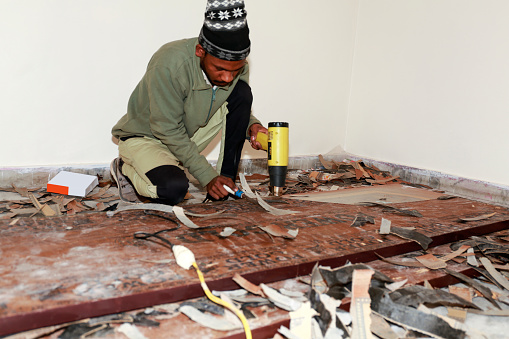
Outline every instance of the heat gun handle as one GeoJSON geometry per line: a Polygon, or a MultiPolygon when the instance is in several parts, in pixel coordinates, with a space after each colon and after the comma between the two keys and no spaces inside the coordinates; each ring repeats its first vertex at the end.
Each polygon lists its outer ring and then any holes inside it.
{"type": "Polygon", "coordinates": [[[258,132],[257,134],[256,141],[258,141],[261,145],[263,150],[267,151],[268,149],[268,135],[262,132],[258,132]]]}

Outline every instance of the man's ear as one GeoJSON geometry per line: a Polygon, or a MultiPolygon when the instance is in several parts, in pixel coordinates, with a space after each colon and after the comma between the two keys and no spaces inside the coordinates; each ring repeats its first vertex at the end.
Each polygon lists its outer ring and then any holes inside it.
{"type": "Polygon", "coordinates": [[[196,45],[195,54],[196,56],[201,58],[205,56],[206,52],[203,47],[199,44],[196,45]]]}

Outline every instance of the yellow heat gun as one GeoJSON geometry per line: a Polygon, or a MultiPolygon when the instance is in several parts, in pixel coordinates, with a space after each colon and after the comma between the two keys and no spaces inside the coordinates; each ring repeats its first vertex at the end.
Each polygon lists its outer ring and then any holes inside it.
{"type": "Polygon", "coordinates": [[[270,190],[273,195],[277,196],[281,196],[286,185],[286,177],[288,164],[289,150],[289,122],[270,122],[268,126],[268,135],[264,133],[259,132],[256,139],[268,153],[268,166],[270,182],[270,190]]]}

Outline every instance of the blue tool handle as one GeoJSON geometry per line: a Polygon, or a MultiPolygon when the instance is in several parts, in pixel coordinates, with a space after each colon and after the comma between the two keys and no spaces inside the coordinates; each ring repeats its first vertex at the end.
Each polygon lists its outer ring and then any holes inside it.
{"type": "Polygon", "coordinates": [[[226,185],[223,185],[223,186],[227,192],[241,199],[244,194],[244,192],[242,190],[238,189],[234,192],[231,188],[226,185]]]}

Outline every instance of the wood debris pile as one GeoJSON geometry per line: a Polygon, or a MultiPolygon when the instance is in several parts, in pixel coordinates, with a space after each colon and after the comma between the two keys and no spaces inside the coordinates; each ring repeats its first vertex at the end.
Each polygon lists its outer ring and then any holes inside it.
{"type": "Polygon", "coordinates": [[[20,217],[38,217],[43,216],[50,217],[64,215],[73,215],[77,213],[100,211],[107,211],[115,208],[119,201],[118,192],[116,188],[112,187],[110,182],[101,182],[99,186],[92,191],[89,195],[84,198],[51,193],[46,192],[45,188],[40,188],[30,189],[17,187],[13,185],[13,189],[2,189],[1,191],[5,192],[18,193],[21,197],[20,199],[0,202],[0,219],[13,219],[13,223],[20,217]]]}
{"type": "MultiPolygon", "coordinates": [[[[335,269],[316,265],[310,276],[299,278],[309,286],[307,291],[276,290],[263,284],[255,285],[237,274],[233,279],[243,289],[229,292],[228,297],[251,319],[254,315],[248,308],[268,305],[288,311],[291,319],[289,327],[281,326],[274,338],[405,338],[476,338],[489,337],[482,330],[465,322],[467,314],[494,315],[501,317],[509,316],[509,287],[493,281],[491,282],[502,289],[500,293],[489,287],[489,280],[482,281],[469,278],[453,271],[445,271],[464,282],[468,285],[452,285],[445,289],[434,289],[429,283],[424,285],[405,285],[408,279],[395,281],[384,274],[365,264],[349,264],[335,269]],[[490,302],[492,306],[484,307],[480,298],[490,302]],[[440,309],[446,309],[448,313],[444,315],[440,309]]],[[[203,299],[194,304],[187,304],[185,309],[178,309],[200,325],[218,330],[217,325],[218,321],[229,321],[220,310],[212,311],[213,306],[203,299]]],[[[493,246],[490,240],[474,238],[475,243],[491,250],[496,247],[496,253],[504,252],[504,259],[499,260],[506,262],[508,244],[493,246]]],[[[457,250],[442,257],[444,262],[455,259],[464,254],[468,246],[461,243],[451,246],[457,250]]],[[[485,256],[479,260],[486,266],[490,266],[485,256]]],[[[240,328],[233,323],[229,323],[228,330],[240,328]]],[[[505,239],[508,235],[502,235],[498,238],[505,239]]]]}
{"type": "Polygon", "coordinates": [[[495,236],[474,236],[467,240],[456,243],[451,246],[452,251],[459,251],[463,248],[468,248],[467,258],[462,260],[472,267],[489,281],[499,288],[509,290],[509,230],[497,233],[495,236]]]}
{"type": "MultiPolygon", "coordinates": [[[[449,339],[476,338],[488,338],[481,328],[466,321],[467,315],[494,316],[503,322],[509,314],[509,295],[507,287],[497,291],[488,281],[474,280],[454,271],[447,271],[468,285],[453,285],[443,289],[435,289],[426,281],[424,286],[407,284],[408,279],[395,281],[383,273],[366,264],[348,264],[334,269],[316,264],[310,276],[300,277],[298,283],[292,283],[290,288],[270,286],[265,284],[256,285],[236,273],[233,279],[241,288],[233,291],[212,291],[215,295],[233,304],[243,312],[249,323],[256,323],[257,318],[270,311],[288,312],[288,326],[280,326],[272,338],[306,338],[310,339],[345,338],[445,338],[449,339]],[[479,301],[484,298],[490,301],[485,303],[479,301]]],[[[148,309],[90,319],[31,331],[24,334],[37,334],[39,338],[53,338],[52,334],[59,333],[59,338],[89,337],[109,338],[116,332],[133,331],[143,333],[159,327],[166,321],[176,326],[183,324],[183,316],[201,327],[223,332],[243,330],[240,322],[222,307],[203,297],[177,303],[154,306],[148,309]]],[[[508,232],[500,232],[495,239],[475,237],[467,242],[479,247],[480,254],[495,251],[503,254],[502,262],[507,262],[508,232]],[[498,246],[493,246],[494,239],[498,246]]],[[[448,259],[458,261],[468,245],[462,242],[450,246],[455,251],[445,255],[448,259]]]]}
{"type": "MultiPolygon", "coordinates": [[[[319,159],[324,169],[319,169],[304,171],[300,171],[295,175],[290,175],[287,179],[287,194],[292,194],[311,191],[317,189],[332,190],[342,188],[361,186],[381,185],[389,183],[401,183],[416,186],[402,180],[397,176],[392,176],[389,172],[380,170],[375,166],[368,166],[361,161],[348,161],[340,162],[332,160],[327,160],[320,154],[319,159]]],[[[430,188],[429,187],[418,185],[420,187],[430,188]]]]}

